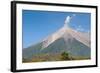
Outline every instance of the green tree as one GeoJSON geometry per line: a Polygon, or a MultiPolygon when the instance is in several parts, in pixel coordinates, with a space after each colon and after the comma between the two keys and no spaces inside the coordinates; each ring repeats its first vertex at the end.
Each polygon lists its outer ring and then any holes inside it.
{"type": "Polygon", "coordinates": [[[61,55],[61,59],[64,60],[70,60],[69,55],[69,53],[67,52],[62,52],[61,55]]]}

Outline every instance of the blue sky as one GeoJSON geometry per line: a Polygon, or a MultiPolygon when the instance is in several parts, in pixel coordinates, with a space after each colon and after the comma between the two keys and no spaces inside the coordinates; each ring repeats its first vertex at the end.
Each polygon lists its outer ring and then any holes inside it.
{"type": "Polygon", "coordinates": [[[51,11],[53,12],[49,11],[41,11],[27,10],[23,10],[22,13],[22,23],[23,29],[22,27],[23,31],[22,30],[23,34],[23,48],[25,48],[31,45],[33,45],[41,41],[46,37],[62,27],[64,24],[64,22],[67,16],[73,16],[69,24],[70,27],[76,30],[83,32],[90,32],[90,29],[91,25],[90,27],[91,22],[90,24],[91,14],[89,13],[83,13],[67,12],[57,12],[51,11]]]}

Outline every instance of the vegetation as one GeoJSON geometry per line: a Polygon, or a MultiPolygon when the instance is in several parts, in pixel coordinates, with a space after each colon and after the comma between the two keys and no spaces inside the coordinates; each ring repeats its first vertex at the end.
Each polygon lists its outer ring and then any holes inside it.
{"type": "Polygon", "coordinates": [[[70,60],[69,53],[67,52],[62,52],[61,55],[61,60],[70,60]]]}
{"type": "Polygon", "coordinates": [[[32,61],[29,59],[23,58],[22,61],[23,63],[30,62],[32,61]]]}
{"type": "Polygon", "coordinates": [[[23,58],[23,63],[27,63],[36,62],[40,62],[53,61],[62,61],[75,60],[83,60],[88,59],[90,58],[86,58],[81,56],[71,56],[70,53],[64,51],[64,52],[52,54],[46,53],[45,55],[44,53],[42,54],[43,53],[35,55],[30,59],[23,58]]]}

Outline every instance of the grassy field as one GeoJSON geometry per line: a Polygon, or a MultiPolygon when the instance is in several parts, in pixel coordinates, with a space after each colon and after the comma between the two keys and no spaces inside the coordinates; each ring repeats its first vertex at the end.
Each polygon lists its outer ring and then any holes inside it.
{"type": "Polygon", "coordinates": [[[23,58],[23,61],[21,62],[26,63],[36,62],[40,62],[53,61],[63,61],[76,60],[86,60],[91,58],[79,56],[72,56],[68,54],[70,53],[64,52],[63,52],[59,54],[39,54],[32,57],[34,58],[30,59],[23,58]]]}

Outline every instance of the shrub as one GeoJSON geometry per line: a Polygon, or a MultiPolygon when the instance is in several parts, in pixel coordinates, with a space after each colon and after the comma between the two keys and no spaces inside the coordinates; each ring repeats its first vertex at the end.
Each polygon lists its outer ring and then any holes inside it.
{"type": "Polygon", "coordinates": [[[69,55],[69,53],[67,52],[62,52],[61,55],[61,60],[70,60],[69,55]]]}

